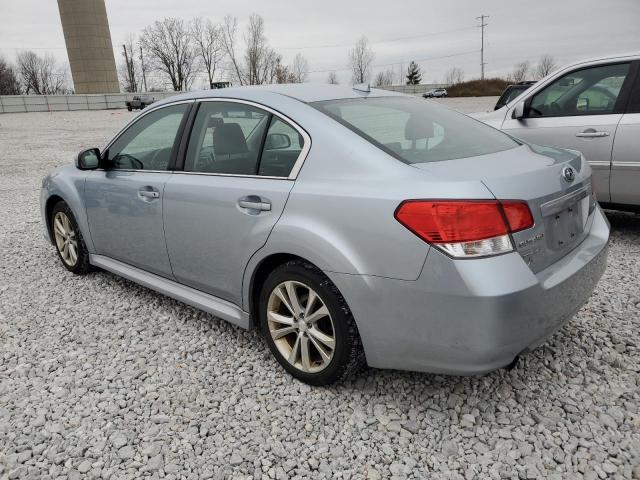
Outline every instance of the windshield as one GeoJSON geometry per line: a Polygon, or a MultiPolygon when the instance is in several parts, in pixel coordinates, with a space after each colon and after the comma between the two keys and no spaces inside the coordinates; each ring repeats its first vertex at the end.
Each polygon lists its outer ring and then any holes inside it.
{"type": "Polygon", "coordinates": [[[333,100],[311,103],[315,108],[334,119],[394,157],[408,164],[442,161],[488,154],[515,148],[519,145],[515,140],[505,134],[467,116],[437,104],[410,97],[381,97],[333,100]]]}

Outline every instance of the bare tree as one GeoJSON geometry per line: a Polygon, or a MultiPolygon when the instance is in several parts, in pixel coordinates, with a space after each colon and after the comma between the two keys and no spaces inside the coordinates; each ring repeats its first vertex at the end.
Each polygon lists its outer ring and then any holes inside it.
{"type": "Polygon", "coordinates": [[[123,50],[122,55],[124,59],[124,63],[120,64],[119,71],[122,81],[124,92],[135,92],[139,91],[138,63],[134,52],[135,44],[135,40],[133,35],[129,35],[123,46],[122,44],[123,50]]]}
{"type": "Polygon", "coordinates": [[[558,67],[555,61],[554,57],[548,54],[546,54],[541,57],[537,66],[536,67],[535,75],[540,79],[545,77],[558,67]]]}
{"type": "Polygon", "coordinates": [[[20,84],[17,77],[16,73],[14,69],[4,58],[0,57],[0,95],[16,95],[20,94],[20,84]]]}
{"type": "Polygon", "coordinates": [[[445,83],[448,85],[453,85],[464,82],[464,71],[457,67],[453,67],[448,70],[445,76],[445,83]]]}
{"type": "Polygon", "coordinates": [[[141,44],[148,54],[152,61],[152,66],[157,70],[168,77],[171,82],[174,91],[188,90],[193,82],[197,68],[197,56],[189,30],[183,20],[169,17],[161,21],[157,21],[144,29],[140,40],[141,44]]]}
{"type": "Polygon", "coordinates": [[[328,75],[327,79],[327,83],[330,84],[336,85],[340,83],[339,82],[337,76],[335,72],[330,72],[328,75]]]}
{"type": "Polygon", "coordinates": [[[392,69],[387,70],[378,72],[375,77],[374,81],[374,85],[378,87],[389,86],[393,84],[394,73],[392,69]]]}
{"type": "Polygon", "coordinates": [[[291,68],[292,74],[293,72],[294,83],[304,83],[307,79],[308,75],[309,67],[308,61],[306,59],[301,53],[297,53],[293,61],[291,68]]]}
{"type": "Polygon", "coordinates": [[[349,51],[349,58],[352,71],[352,83],[357,84],[364,83],[368,81],[370,77],[370,70],[374,55],[373,51],[369,46],[368,39],[363,35],[356,43],[353,49],[349,51]]]}
{"type": "Polygon", "coordinates": [[[530,65],[529,61],[524,61],[514,66],[514,69],[507,79],[516,83],[520,82],[526,79],[529,74],[530,69],[530,65]]]}
{"type": "Polygon", "coordinates": [[[237,18],[229,15],[224,17],[224,22],[221,27],[221,38],[223,47],[235,73],[236,80],[242,85],[244,84],[240,61],[237,56],[236,50],[237,24],[237,18]]]}
{"type": "Polygon", "coordinates": [[[28,94],[58,94],[65,91],[66,75],[66,71],[57,65],[54,57],[48,53],[41,57],[32,51],[22,51],[17,54],[17,67],[23,90],[28,94]]]}
{"type": "Polygon", "coordinates": [[[249,23],[245,36],[246,49],[245,54],[245,83],[251,85],[258,85],[273,82],[275,78],[276,70],[281,61],[281,57],[268,45],[265,35],[264,19],[259,14],[252,14],[249,19],[249,23]]]}
{"type": "Polygon", "coordinates": [[[199,17],[191,21],[191,32],[197,53],[202,60],[203,64],[208,76],[209,88],[213,88],[214,81],[216,70],[224,55],[225,50],[222,39],[222,28],[214,24],[210,19],[203,20],[199,17]]]}

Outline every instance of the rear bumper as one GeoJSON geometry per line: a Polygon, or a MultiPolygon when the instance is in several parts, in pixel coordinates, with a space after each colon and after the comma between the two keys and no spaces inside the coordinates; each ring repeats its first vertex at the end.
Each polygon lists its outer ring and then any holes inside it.
{"type": "Polygon", "coordinates": [[[483,373],[510,364],[517,355],[540,344],[569,320],[587,301],[606,267],[609,224],[598,207],[590,233],[580,245],[556,263],[535,275],[516,252],[484,259],[454,260],[431,248],[419,280],[404,281],[378,277],[327,273],[344,295],[356,319],[369,365],[375,367],[453,374],[468,374],[483,373]]]}

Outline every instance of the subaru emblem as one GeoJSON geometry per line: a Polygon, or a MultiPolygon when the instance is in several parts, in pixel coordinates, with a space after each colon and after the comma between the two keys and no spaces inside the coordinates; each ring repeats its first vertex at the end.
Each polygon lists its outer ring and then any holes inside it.
{"type": "Polygon", "coordinates": [[[575,179],[575,171],[572,167],[568,166],[567,166],[563,168],[562,173],[563,178],[569,183],[573,182],[575,179]]]}

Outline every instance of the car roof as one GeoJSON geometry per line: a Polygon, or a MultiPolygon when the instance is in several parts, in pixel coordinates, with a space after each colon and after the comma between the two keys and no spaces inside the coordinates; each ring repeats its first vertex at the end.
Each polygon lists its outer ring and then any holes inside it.
{"type": "Polygon", "coordinates": [[[563,70],[575,67],[576,66],[607,62],[612,61],[620,61],[629,60],[631,61],[640,59],[640,52],[633,52],[631,53],[624,53],[612,55],[595,57],[581,60],[575,62],[570,64],[563,65],[561,68],[563,70]]]}
{"type": "Polygon", "coordinates": [[[186,100],[212,98],[234,98],[252,100],[266,93],[276,94],[286,96],[305,103],[342,99],[348,99],[395,96],[407,96],[400,93],[386,90],[371,88],[369,92],[357,89],[351,86],[307,83],[301,84],[282,84],[251,86],[233,87],[218,89],[195,91],[185,93],[169,97],[157,103],[158,106],[167,103],[186,100]]]}

